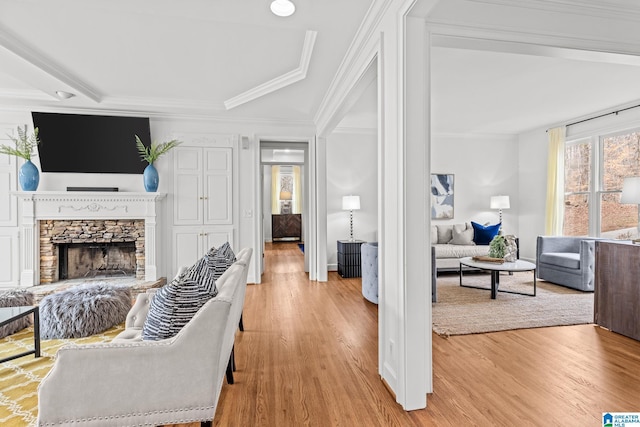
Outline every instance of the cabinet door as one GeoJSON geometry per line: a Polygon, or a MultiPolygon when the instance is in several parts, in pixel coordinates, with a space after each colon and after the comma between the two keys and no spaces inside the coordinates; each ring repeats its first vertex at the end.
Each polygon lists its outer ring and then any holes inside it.
{"type": "Polygon", "coordinates": [[[188,227],[175,227],[173,235],[173,247],[174,259],[173,272],[169,274],[172,278],[181,266],[185,266],[189,267],[195,263],[203,254],[201,248],[202,231],[198,228],[188,227]]]}
{"type": "MultiPolygon", "coordinates": [[[[16,157],[0,154],[0,189],[3,189],[0,192],[0,226],[17,226],[17,210],[16,197],[10,194],[10,192],[16,190],[17,186],[16,181],[17,174],[16,157]]],[[[10,140],[6,141],[0,138],[0,144],[5,144],[12,145],[10,140]]]]}
{"type": "Polygon", "coordinates": [[[184,266],[188,267],[192,265],[199,259],[212,247],[217,247],[228,241],[233,249],[235,248],[232,228],[223,230],[218,228],[210,228],[198,226],[181,226],[179,227],[174,227],[173,236],[173,242],[174,260],[173,271],[168,274],[173,277],[180,267],[184,266]]]}
{"type": "Polygon", "coordinates": [[[228,225],[232,224],[232,169],[233,161],[231,148],[206,148],[204,154],[204,223],[214,225],[228,225]]]}
{"type": "Polygon", "coordinates": [[[179,147],[175,149],[174,158],[174,224],[179,225],[198,225],[203,223],[203,207],[204,201],[203,197],[202,154],[202,148],[179,147]]]}
{"type": "Polygon", "coordinates": [[[18,286],[18,275],[18,256],[19,252],[18,247],[18,243],[17,230],[9,228],[4,229],[0,228],[0,287],[14,287],[18,286]]]}

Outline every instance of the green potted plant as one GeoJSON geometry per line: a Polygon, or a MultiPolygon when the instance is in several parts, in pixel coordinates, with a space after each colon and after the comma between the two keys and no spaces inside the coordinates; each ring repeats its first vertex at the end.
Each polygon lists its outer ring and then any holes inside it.
{"type": "Polygon", "coordinates": [[[31,161],[34,150],[40,142],[38,135],[38,128],[34,129],[33,133],[29,134],[27,130],[27,126],[25,123],[24,128],[17,126],[17,137],[11,135],[7,135],[15,146],[0,145],[0,154],[10,155],[22,158],[26,161],[21,167],[19,171],[19,182],[23,191],[36,191],[39,183],[39,172],[37,168],[31,161]]]}
{"type": "Polygon", "coordinates": [[[496,235],[492,240],[489,245],[489,252],[488,256],[494,258],[504,258],[507,250],[506,242],[504,236],[500,235],[496,235]]]}
{"type": "Polygon", "coordinates": [[[144,185],[147,192],[156,192],[159,184],[159,175],[153,163],[161,156],[182,143],[180,141],[174,140],[158,144],[159,143],[152,142],[150,146],[145,146],[139,137],[135,134],[136,145],[142,161],[146,161],[148,164],[144,171],[143,176],[144,185]]]}

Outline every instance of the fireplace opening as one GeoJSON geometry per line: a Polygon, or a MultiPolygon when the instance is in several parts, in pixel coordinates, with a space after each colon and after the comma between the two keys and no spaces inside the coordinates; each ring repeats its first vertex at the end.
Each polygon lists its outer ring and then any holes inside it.
{"type": "Polygon", "coordinates": [[[107,243],[68,243],[58,244],[58,276],[60,280],[89,277],[104,276],[128,276],[136,274],[136,249],[135,242],[109,242],[107,243]]]}

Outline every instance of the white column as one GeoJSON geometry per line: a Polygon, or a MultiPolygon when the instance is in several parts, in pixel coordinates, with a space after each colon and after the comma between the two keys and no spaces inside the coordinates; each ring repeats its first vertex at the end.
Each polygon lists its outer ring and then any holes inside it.
{"type": "Polygon", "coordinates": [[[27,198],[23,198],[21,203],[22,219],[20,226],[20,235],[19,237],[21,250],[20,265],[20,287],[26,287],[33,286],[39,284],[39,240],[37,222],[35,215],[35,204],[33,199],[27,198]]]}

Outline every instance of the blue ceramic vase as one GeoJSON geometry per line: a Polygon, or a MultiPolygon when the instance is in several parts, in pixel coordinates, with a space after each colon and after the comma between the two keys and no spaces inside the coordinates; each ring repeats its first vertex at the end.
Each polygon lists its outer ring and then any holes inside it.
{"type": "Polygon", "coordinates": [[[145,169],[143,173],[143,178],[145,190],[148,192],[156,192],[158,188],[159,182],[159,175],[157,169],[152,165],[154,164],[149,164],[145,169]]]}
{"type": "Polygon", "coordinates": [[[21,167],[19,171],[19,182],[21,187],[23,191],[36,191],[39,184],[39,171],[37,167],[28,159],[21,167]]]}

